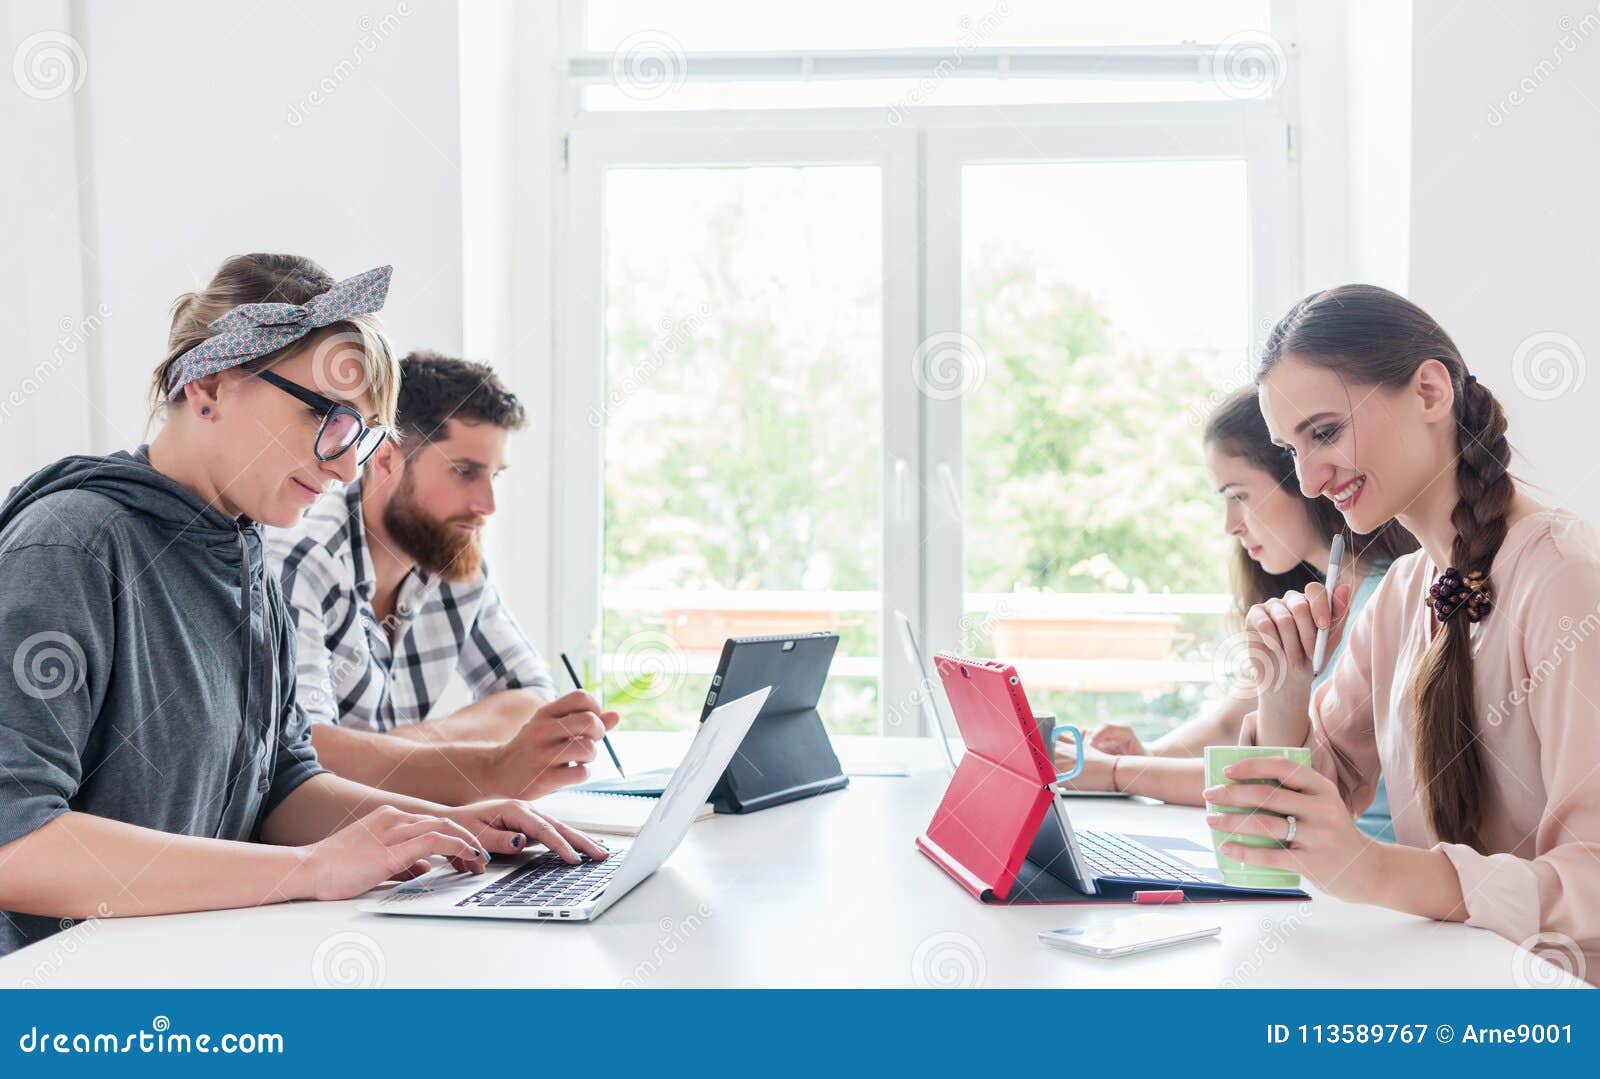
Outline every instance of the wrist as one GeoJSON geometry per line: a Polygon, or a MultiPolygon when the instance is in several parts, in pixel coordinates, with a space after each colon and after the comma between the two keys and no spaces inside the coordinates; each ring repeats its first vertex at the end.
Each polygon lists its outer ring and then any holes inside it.
{"type": "Polygon", "coordinates": [[[271,887],[263,902],[272,903],[316,899],[317,895],[314,864],[312,858],[313,846],[297,847],[264,847],[273,863],[273,874],[271,887]]]}
{"type": "Polygon", "coordinates": [[[1402,882],[1404,874],[1393,863],[1394,848],[1378,841],[1357,830],[1360,845],[1351,863],[1357,871],[1350,876],[1354,887],[1340,898],[1376,905],[1394,906],[1388,893],[1391,885],[1402,882]]]}
{"type": "Polygon", "coordinates": [[[493,792],[499,790],[499,780],[504,768],[506,743],[461,744],[454,748],[466,777],[469,797],[456,799],[463,802],[481,799],[486,791],[493,792]]]}

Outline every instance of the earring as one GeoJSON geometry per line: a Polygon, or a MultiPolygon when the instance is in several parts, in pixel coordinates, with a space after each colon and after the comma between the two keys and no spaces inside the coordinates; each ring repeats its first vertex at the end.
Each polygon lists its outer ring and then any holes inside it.
{"type": "Polygon", "coordinates": [[[201,411],[202,416],[208,416],[211,414],[211,410],[210,406],[204,406],[201,411]]]}

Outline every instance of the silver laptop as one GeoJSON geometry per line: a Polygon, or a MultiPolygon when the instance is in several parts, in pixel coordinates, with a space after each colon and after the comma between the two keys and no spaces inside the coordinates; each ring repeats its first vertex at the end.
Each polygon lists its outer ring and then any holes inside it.
{"type": "Polygon", "coordinates": [[[584,860],[572,866],[547,849],[518,856],[517,862],[477,876],[442,867],[358,905],[359,910],[387,914],[445,917],[586,921],[597,917],[659,868],[680,843],[749,730],[772,688],[768,687],[716,707],[694,733],[694,740],[632,844],[614,849],[605,861],[584,860]]]}
{"type": "Polygon", "coordinates": [[[914,628],[908,616],[897,609],[894,613],[900,626],[902,641],[907,657],[914,667],[920,682],[919,697],[924,718],[931,720],[929,727],[942,748],[951,774],[957,769],[958,760],[950,745],[951,739],[950,729],[954,723],[946,724],[944,716],[949,707],[941,683],[926,661],[914,628]]]}
{"type": "MultiPolygon", "coordinates": [[[[895,615],[900,625],[903,646],[909,659],[915,668],[921,684],[920,698],[924,715],[931,718],[931,726],[947,760],[950,772],[954,773],[958,766],[958,756],[952,751],[950,729],[955,726],[953,715],[949,724],[944,721],[949,705],[942,683],[926,659],[915,630],[908,616],[896,609],[895,615]]],[[[1093,799],[1123,799],[1132,797],[1124,792],[1063,789],[1058,787],[1055,791],[1059,797],[1093,799]]]]}

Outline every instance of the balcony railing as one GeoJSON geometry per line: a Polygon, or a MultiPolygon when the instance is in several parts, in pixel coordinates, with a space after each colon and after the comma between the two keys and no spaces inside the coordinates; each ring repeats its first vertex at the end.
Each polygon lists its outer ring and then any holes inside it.
{"type": "MultiPolygon", "coordinates": [[[[1214,662],[1193,656],[1194,636],[1181,631],[1185,618],[1225,615],[1233,601],[1223,594],[1030,593],[968,593],[959,634],[967,647],[987,649],[1014,664],[1028,685],[1044,689],[1107,692],[1147,691],[1220,680],[1214,662]]],[[[722,642],[727,636],[864,627],[877,632],[877,615],[882,605],[881,593],[870,591],[731,591],[610,589],[605,592],[606,610],[658,619],[674,653],[672,665],[685,674],[711,674],[715,669],[722,642]]],[[[880,656],[840,654],[832,672],[842,678],[877,678],[881,669],[880,656]]],[[[627,672],[633,657],[614,651],[603,656],[604,671],[627,672]]]]}

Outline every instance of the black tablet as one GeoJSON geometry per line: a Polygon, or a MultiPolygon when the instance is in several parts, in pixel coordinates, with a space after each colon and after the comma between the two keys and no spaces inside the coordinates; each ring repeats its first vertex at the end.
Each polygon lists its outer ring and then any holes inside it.
{"type": "Polygon", "coordinates": [[[817,708],[840,637],[834,632],[804,634],[733,638],[726,641],[701,714],[702,723],[721,699],[731,700],[770,685],[772,692],[715,789],[711,799],[718,812],[745,813],[844,788],[848,784],[817,708]]]}

